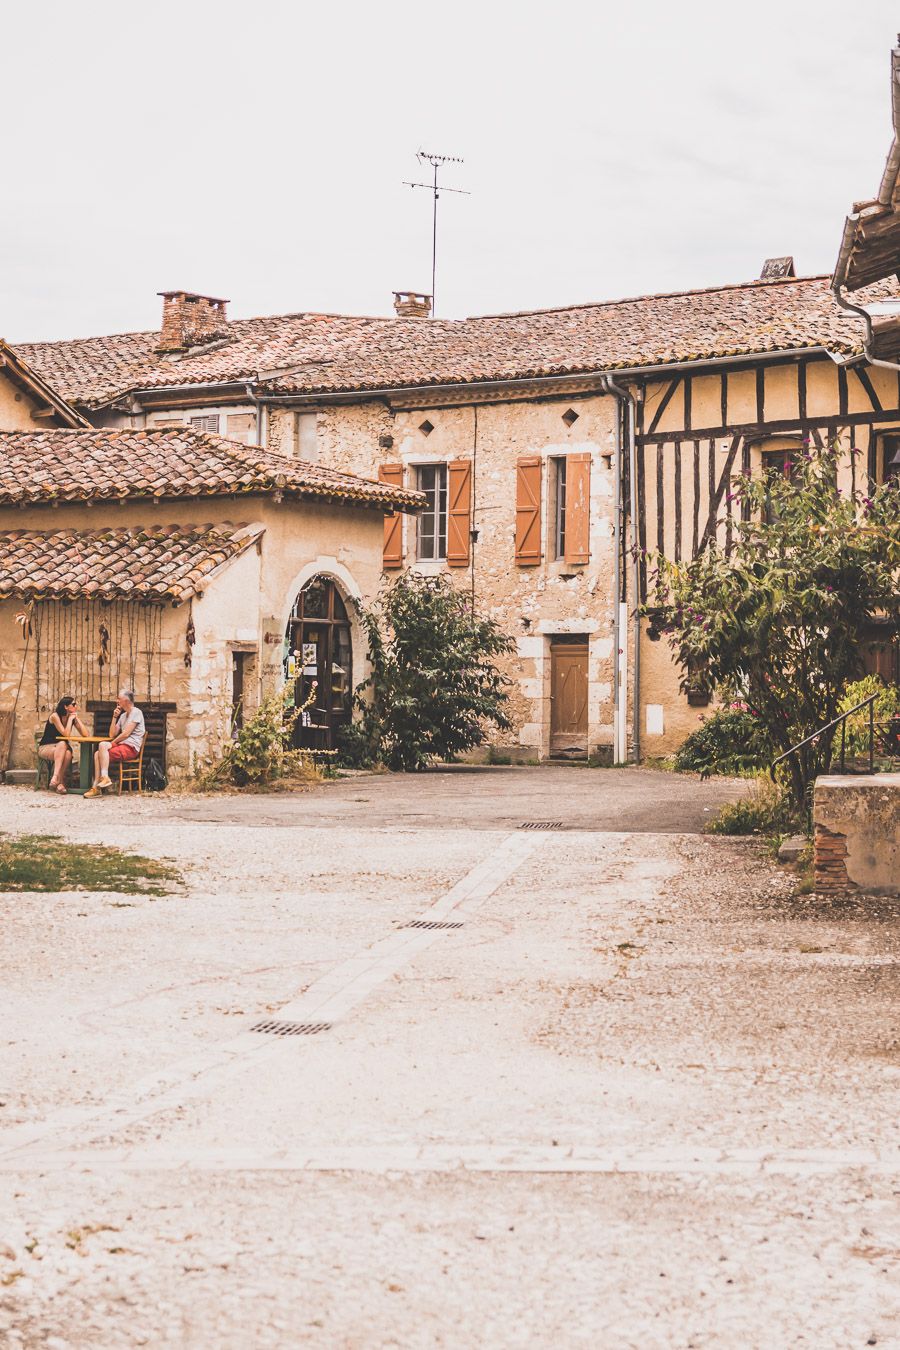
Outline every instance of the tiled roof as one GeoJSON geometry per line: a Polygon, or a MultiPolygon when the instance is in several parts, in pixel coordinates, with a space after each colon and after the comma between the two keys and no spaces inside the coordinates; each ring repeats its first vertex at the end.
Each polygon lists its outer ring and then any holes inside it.
{"type": "Polygon", "coordinates": [[[0,432],[0,504],[55,501],[108,501],[282,493],[287,497],[315,498],[382,510],[414,510],[425,503],[421,493],[365,479],[188,428],[167,428],[137,431],[93,429],[0,432]]]}
{"type": "Polygon", "coordinates": [[[837,307],[825,276],[776,280],[516,314],[475,317],[461,321],[295,314],[230,321],[227,336],[178,354],[157,354],[158,332],[134,333],[53,343],[21,344],[19,350],[56,387],[82,406],[95,407],[131,390],[259,380],[273,393],[342,392],[510,379],[627,368],[822,346],[843,357],[862,354],[863,324],[837,307]]]}
{"type": "Polygon", "coordinates": [[[89,425],[84,416],[66,402],[55,389],[50,387],[43,376],[29,366],[19,353],[1,338],[0,341],[0,365],[4,376],[22,389],[62,425],[72,427],[89,425]]]}
{"type": "Polygon", "coordinates": [[[852,212],[846,219],[833,281],[852,292],[897,272],[897,261],[900,250],[900,44],[891,53],[891,78],[893,137],[876,199],[854,203],[852,212]]]}
{"type": "Polygon", "coordinates": [[[123,598],[177,602],[199,593],[212,573],[247,549],[262,533],[261,527],[206,527],[120,528],[107,530],[7,531],[0,532],[0,598],[45,599],[85,596],[100,599],[123,598]]]}

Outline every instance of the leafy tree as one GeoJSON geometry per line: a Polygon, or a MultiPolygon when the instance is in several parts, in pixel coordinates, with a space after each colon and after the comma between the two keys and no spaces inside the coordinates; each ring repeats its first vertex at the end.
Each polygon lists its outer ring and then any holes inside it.
{"type": "MultiPolygon", "coordinates": [[[[786,751],[836,716],[847,684],[861,673],[860,647],[864,628],[878,614],[900,623],[900,487],[887,484],[867,495],[861,492],[843,493],[837,485],[837,446],[799,449],[789,477],[773,472],[760,478],[742,477],[730,497],[743,507],[730,554],[714,543],[686,564],[656,557],[656,596],[645,610],[657,630],[666,631],[675,651],[684,690],[701,681],[721,695],[742,699],[778,753],[786,751]]],[[[792,796],[800,802],[811,779],[830,767],[833,733],[826,734],[788,760],[792,796]]]]}
{"type": "Polygon", "coordinates": [[[445,577],[427,578],[410,571],[383,589],[373,609],[360,611],[368,636],[372,675],[356,690],[357,723],[344,731],[344,755],[358,763],[382,762],[392,769],[419,771],[432,759],[447,759],[483,742],[486,722],[506,730],[512,725],[505,711],[508,679],[498,670],[494,660],[512,650],[512,644],[493,620],[473,613],[469,599],[445,577]]]}

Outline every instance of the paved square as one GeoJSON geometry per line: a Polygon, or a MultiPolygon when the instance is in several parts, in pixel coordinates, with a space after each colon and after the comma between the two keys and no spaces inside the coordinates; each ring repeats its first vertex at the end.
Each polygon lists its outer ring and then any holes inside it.
{"type": "Polygon", "coordinates": [[[707,838],[697,832],[716,806],[743,788],[647,772],[567,768],[463,770],[342,780],[301,796],[158,798],[88,803],[0,788],[1,827],[113,844],[126,832],[136,851],[187,862],[187,890],[162,899],[87,893],[3,895],[2,955],[0,1336],[21,1346],[420,1346],[523,1345],[835,1347],[900,1344],[900,1149],[896,1127],[900,1048],[897,1036],[898,904],[884,899],[825,905],[803,896],[755,843],[707,838]],[[278,1037],[252,1028],[273,1020],[323,1028],[311,1034],[278,1037]],[[559,830],[521,830],[532,821],[561,822],[559,830]]]}

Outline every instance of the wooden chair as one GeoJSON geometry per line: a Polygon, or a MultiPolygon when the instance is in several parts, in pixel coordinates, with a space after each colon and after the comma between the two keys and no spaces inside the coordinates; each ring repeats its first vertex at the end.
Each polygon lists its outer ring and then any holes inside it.
{"type": "Polygon", "coordinates": [[[129,793],[136,792],[142,794],[142,768],[146,739],[145,735],[138,755],[135,759],[119,761],[119,776],[117,794],[121,796],[124,786],[128,789],[129,793]]]}
{"type": "Polygon", "coordinates": [[[49,760],[42,758],[39,753],[39,749],[41,737],[39,733],[34,733],[34,752],[36,767],[36,774],[34,790],[38,791],[42,790],[42,778],[46,778],[46,787],[49,791],[49,781],[52,774],[52,766],[49,760]]]}

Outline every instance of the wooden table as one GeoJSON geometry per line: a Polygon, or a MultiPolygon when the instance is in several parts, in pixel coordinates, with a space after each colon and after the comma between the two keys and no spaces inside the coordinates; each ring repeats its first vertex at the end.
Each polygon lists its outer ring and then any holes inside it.
{"type": "Polygon", "coordinates": [[[92,786],[93,764],[93,747],[110,739],[108,734],[104,736],[90,736],[82,737],[73,735],[67,736],[59,736],[57,740],[64,740],[75,746],[80,746],[79,774],[79,788],[70,787],[68,791],[77,795],[82,795],[92,786]]]}

